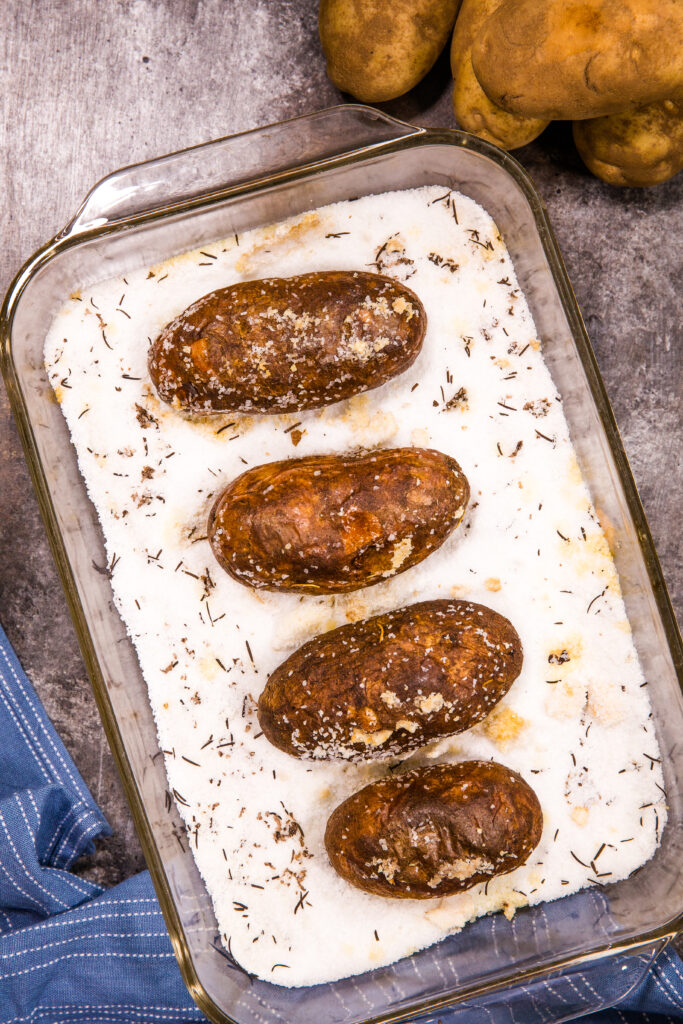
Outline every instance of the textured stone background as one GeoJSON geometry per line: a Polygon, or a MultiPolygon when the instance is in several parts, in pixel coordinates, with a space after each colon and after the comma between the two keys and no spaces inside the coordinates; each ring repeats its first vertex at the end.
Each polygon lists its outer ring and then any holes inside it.
{"type": "MultiPolygon", "coordinates": [[[[2,0],[0,155],[5,200],[0,210],[0,289],[3,293],[20,264],[69,220],[86,191],[102,176],[120,166],[345,100],[327,79],[317,36],[315,0],[42,0],[2,0]]],[[[680,299],[683,176],[653,190],[615,190],[590,177],[577,158],[567,125],[558,124],[516,155],[531,174],[548,208],[609,393],[679,617],[683,600],[683,578],[677,556],[681,498],[680,454],[682,445],[680,299]]],[[[0,387],[0,620],[84,777],[116,832],[80,870],[104,884],[117,882],[143,867],[142,857],[101,726],[48,547],[4,391],[0,387]]],[[[443,57],[430,75],[409,97],[383,105],[388,112],[419,124],[452,127],[448,63],[443,57]]]]}

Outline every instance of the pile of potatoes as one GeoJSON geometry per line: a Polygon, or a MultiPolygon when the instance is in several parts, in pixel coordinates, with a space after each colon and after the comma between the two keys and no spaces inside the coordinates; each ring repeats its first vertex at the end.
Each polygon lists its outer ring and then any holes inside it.
{"type": "Polygon", "coordinates": [[[683,167],[683,0],[391,0],[320,0],[319,31],[332,83],[365,103],[384,102],[406,93],[428,73],[452,32],[451,65],[454,81],[453,106],[459,127],[507,149],[515,149],[535,139],[552,120],[571,120],[576,147],[589,170],[608,183],[626,186],[650,186],[668,180],[683,167]]]}
{"type": "MultiPolygon", "coordinates": [[[[419,295],[388,276],[354,271],[322,271],[290,277],[238,282],[197,299],[161,331],[148,352],[148,372],[160,399],[180,413],[203,416],[222,411],[269,414],[323,408],[380,386],[404,372],[418,358],[428,322],[419,295]]],[[[259,734],[293,757],[315,761],[361,761],[408,754],[435,739],[462,733],[487,717],[522,671],[522,643],[512,623],[491,608],[463,600],[435,598],[328,630],[309,640],[271,673],[258,701],[259,734]]],[[[243,586],[311,597],[353,592],[379,584],[430,557],[461,522],[471,493],[458,462],[441,452],[411,447],[322,455],[266,463],[246,470],[219,494],[209,515],[207,535],[218,564],[243,586]]],[[[471,760],[432,765],[375,780],[340,804],[329,818],[324,839],[331,865],[343,879],[364,891],[391,898],[430,899],[463,891],[523,865],[541,839],[543,815],[537,796],[521,776],[498,763],[471,760]]]]}

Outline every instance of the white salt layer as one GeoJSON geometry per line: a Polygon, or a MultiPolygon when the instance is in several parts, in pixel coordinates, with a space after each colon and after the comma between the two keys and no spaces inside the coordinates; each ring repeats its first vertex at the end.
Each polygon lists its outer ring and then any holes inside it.
{"type": "Polygon", "coordinates": [[[592,884],[625,878],[654,854],[666,816],[659,757],[647,696],[609,547],[577,464],[557,391],[545,365],[532,319],[497,227],[481,207],[462,195],[430,187],[340,203],[137,270],[71,297],[50,327],[44,357],[107,541],[116,604],[136,647],[166,758],[169,788],[177,794],[194,856],[211,895],[224,942],[247,971],[282,985],[308,985],[363,972],[427,947],[482,914],[555,899],[592,884]],[[270,672],[303,642],[326,629],[416,601],[454,596],[485,603],[513,621],[525,649],[522,673],[498,708],[474,730],[427,747],[407,759],[407,766],[470,758],[496,759],[521,773],[538,794],[546,821],[541,842],[524,867],[460,895],[427,901],[386,900],[352,888],[333,873],[322,840],[329,813],[352,792],[387,772],[387,765],[297,761],[269,745],[257,726],[255,703],[270,672]],[[374,269],[406,282],[420,297],[430,320],[422,352],[406,374],[374,391],[322,410],[275,416],[227,415],[191,420],[159,402],[150,384],[146,366],[148,340],[201,295],[241,280],[330,269],[374,269]],[[470,481],[472,496],[464,521],[438,552],[399,576],[351,595],[309,598],[247,589],[220,570],[206,540],[207,515],[217,493],[245,469],[269,460],[378,445],[433,447],[457,459],[470,481]]]}

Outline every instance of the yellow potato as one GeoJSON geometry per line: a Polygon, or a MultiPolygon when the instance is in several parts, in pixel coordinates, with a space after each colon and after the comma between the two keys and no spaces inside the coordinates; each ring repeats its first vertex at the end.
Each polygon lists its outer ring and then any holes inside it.
{"type": "Polygon", "coordinates": [[[451,66],[454,79],[453,106],[456,119],[460,127],[505,149],[514,149],[524,145],[536,138],[548,124],[547,119],[525,117],[507,112],[487,98],[474,73],[471,57],[472,44],[479,34],[484,23],[500,5],[501,0],[464,0],[457,19],[451,47],[451,66]]]}
{"type": "Polygon", "coordinates": [[[321,0],[319,15],[319,31],[323,50],[326,56],[328,76],[337,87],[364,102],[381,102],[400,96],[409,90],[425,76],[446,44],[460,4],[460,0],[321,0]]]}
{"type": "Polygon", "coordinates": [[[575,143],[584,162],[593,174],[611,184],[626,186],[651,186],[666,181],[683,168],[683,101],[671,99],[649,105],[631,114],[615,115],[575,122],[573,128],[575,143]]]}
{"type": "Polygon", "coordinates": [[[484,26],[471,51],[474,72],[490,100],[511,112],[531,117],[576,120],[620,113],[669,98],[683,97],[683,2],[679,0],[505,0],[484,26]]]}

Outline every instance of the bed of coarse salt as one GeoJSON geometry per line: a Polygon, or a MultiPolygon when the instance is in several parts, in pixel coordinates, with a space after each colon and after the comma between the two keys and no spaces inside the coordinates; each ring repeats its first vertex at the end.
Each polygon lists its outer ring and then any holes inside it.
{"type": "Polygon", "coordinates": [[[506,248],[488,214],[470,199],[435,186],[338,203],[126,274],[72,295],[54,321],[45,344],[46,365],[78,453],[79,464],[105,533],[115,601],[137,650],[166,758],[167,777],[190,835],[190,846],[213,901],[223,940],[242,967],[262,978],[290,986],[307,985],[363,972],[427,947],[479,915],[546,901],[627,876],[654,854],[666,817],[657,740],[612,557],[575,458],[563,412],[506,248]],[[409,766],[470,758],[496,759],[521,773],[539,795],[545,822],[542,840],[526,864],[513,873],[449,898],[420,901],[382,899],[350,887],[332,871],[322,840],[329,813],[351,792],[396,768],[396,760],[366,764],[299,761],[273,748],[259,731],[255,703],[270,672],[305,640],[335,626],[413,602],[452,595],[486,604],[510,618],[524,643],[524,669],[507,696],[484,722],[464,734],[435,743],[406,759],[409,766]],[[275,416],[226,414],[192,420],[163,405],[154,394],[146,371],[148,340],[201,295],[241,280],[326,269],[374,269],[408,283],[424,303],[429,322],[422,353],[406,373],[380,388],[322,410],[275,416]],[[220,571],[206,539],[207,515],[218,491],[248,467],[288,457],[400,444],[433,447],[459,460],[473,491],[464,521],[438,552],[400,576],[350,595],[312,598],[250,590],[220,571]]]}

